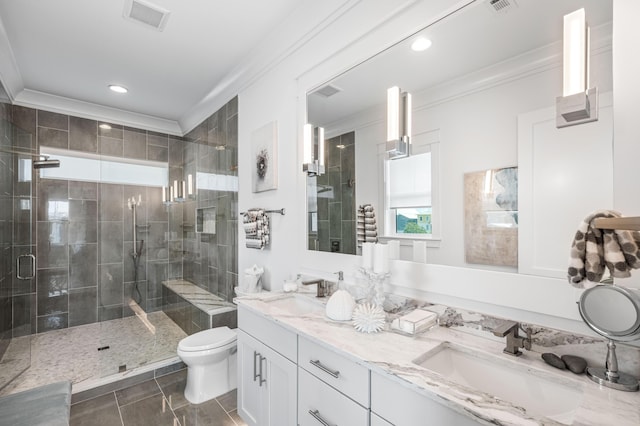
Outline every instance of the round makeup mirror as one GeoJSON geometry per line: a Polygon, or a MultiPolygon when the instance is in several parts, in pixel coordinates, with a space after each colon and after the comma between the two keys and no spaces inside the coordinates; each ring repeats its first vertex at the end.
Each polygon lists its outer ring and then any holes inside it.
{"type": "Polygon", "coordinates": [[[628,341],[640,338],[640,295],[633,290],[613,285],[599,285],[585,291],[581,296],[579,305],[580,313],[585,322],[595,331],[602,336],[616,340],[628,341]]]}
{"type": "Polygon", "coordinates": [[[617,360],[614,341],[628,341],[640,339],[640,294],[635,290],[613,285],[599,285],[583,292],[578,303],[580,315],[588,326],[597,333],[609,339],[606,363],[606,368],[599,368],[591,367],[587,368],[587,375],[594,381],[604,386],[627,391],[636,391],[639,387],[638,381],[635,377],[618,371],[617,360]]]}

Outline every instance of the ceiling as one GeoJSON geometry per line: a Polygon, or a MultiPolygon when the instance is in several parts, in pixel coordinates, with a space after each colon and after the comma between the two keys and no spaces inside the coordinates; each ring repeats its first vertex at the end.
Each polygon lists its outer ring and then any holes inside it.
{"type": "Polygon", "coordinates": [[[163,32],[123,17],[126,0],[0,0],[0,80],[14,103],[54,110],[72,110],[95,111],[84,115],[94,115],[124,124],[139,124],[143,127],[180,134],[189,130],[190,116],[197,105],[221,87],[234,73],[239,73],[258,56],[267,51],[277,55],[300,36],[294,33],[282,44],[283,38],[274,36],[283,31],[294,18],[296,10],[304,7],[309,1],[291,0],[188,0],[142,0],[171,12],[163,32]],[[114,83],[127,87],[130,91],[124,95],[111,92],[107,86],[114,83]],[[264,46],[271,40],[279,40],[280,46],[264,46]]]}

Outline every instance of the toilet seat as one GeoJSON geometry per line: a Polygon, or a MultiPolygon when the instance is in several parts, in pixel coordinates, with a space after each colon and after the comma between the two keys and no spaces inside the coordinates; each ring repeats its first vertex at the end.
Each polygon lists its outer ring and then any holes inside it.
{"type": "Polygon", "coordinates": [[[219,348],[234,342],[237,340],[237,334],[235,330],[232,330],[225,326],[204,330],[196,333],[183,339],[179,342],[178,349],[185,352],[196,352],[219,348]]]}

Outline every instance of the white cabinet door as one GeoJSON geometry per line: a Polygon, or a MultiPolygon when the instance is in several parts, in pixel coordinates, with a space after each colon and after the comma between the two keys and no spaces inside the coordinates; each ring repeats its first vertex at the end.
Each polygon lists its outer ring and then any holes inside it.
{"type": "Polygon", "coordinates": [[[296,366],[292,362],[241,330],[238,330],[238,413],[249,426],[287,426],[296,424],[297,390],[296,366]]]}
{"type": "Polygon", "coordinates": [[[261,397],[262,389],[259,385],[259,377],[257,377],[258,369],[259,353],[261,345],[259,342],[240,330],[238,330],[237,344],[238,374],[238,388],[237,395],[238,413],[249,426],[257,426],[261,424],[261,397]]]}
{"type": "Polygon", "coordinates": [[[262,377],[263,381],[263,418],[265,422],[260,424],[266,426],[277,426],[296,425],[297,403],[297,369],[295,364],[283,356],[263,344],[260,353],[261,359],[263,363],[262,377]]]}

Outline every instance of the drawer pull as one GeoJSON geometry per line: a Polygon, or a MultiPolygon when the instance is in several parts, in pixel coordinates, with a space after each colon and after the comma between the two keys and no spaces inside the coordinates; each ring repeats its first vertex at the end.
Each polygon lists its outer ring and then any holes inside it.
{"type": "Polygon", "coordinates": [[[309,414],[313,417],[320,423],[324,426],[337,426],[326,421],[320,414],[318,410],[308,410],[309,414]]]}
{"type": "Polygon", "coordinates": [[[335,378],[339,377],[340,372],[336,370],[332,370],[324,365],[318,360],[309,360],[310,364],[311,364],[335,378]]]}
{"type": "Polygon", "coordinates": [[[265,361],[267,359],[260,354],[259,355],[259,361],[260,365],[259,370],[259,379],[260,377],[259,384],[261,388],[262,384],[266,382],[266,379],[263,378],[263,361],[265,361]]]}

